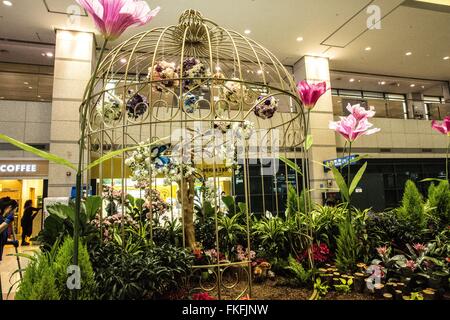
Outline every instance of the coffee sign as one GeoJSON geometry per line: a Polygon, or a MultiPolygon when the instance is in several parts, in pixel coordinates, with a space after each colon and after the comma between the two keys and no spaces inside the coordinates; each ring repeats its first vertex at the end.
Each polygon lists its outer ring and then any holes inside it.
{"type": "Polygon", "coordinates": [[[4,178],[6,177],[10,178],[27,177],[44,177],[48,176],[48,161],[42,160],[0,160],[0,177],[4,178]]]}

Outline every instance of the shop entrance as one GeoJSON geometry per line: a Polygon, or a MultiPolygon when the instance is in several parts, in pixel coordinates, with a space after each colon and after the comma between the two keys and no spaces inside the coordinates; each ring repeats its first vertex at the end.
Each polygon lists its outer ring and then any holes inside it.
{"type": "MultiPolygon", "coordinates": [[[[17,201],[19,205],[19,209],[14,224],[14,230],[17,236],[21,236],[22,232],[22,228],[20,222],[23,216],[25,202],[31,199],[33,208],[42,208],[44,191],[44,180],[36,179],[24,179],[22,180],[0,180],[0,198],[9,197],[17,201]]],[[[42,230],[43,222],[43,218],[42,211],[38,212],[38,213],[33,221],[33,225],[31,238],[35,237],[42,230]]]]}

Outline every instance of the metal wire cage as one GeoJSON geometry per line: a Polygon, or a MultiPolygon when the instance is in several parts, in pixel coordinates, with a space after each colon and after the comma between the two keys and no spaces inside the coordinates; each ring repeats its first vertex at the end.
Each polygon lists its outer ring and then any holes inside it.
{"type": "MultiPolygon", "coordinates": [[[[136,35],[112,49],[101,63],[95,76],[95,91],[87,100],[88,110],[88,122],[86,130],[88,157],[94,159],[114,150],[141,145],[141,149],[124,153],[89,173],[88,180],[97,179],[99,194],[107,184],[111,190],[115,188],[122,199],[120,206],[125,213],[126,193],[132,193],[147,200],[151,220],[159,213],[152,198],[153,190],[163,193],[169,205],[163,212],[169,222],[180,220],[183,246],[205,253],[210,248],[207,261],[193,266],[197,290],[213,292],[220,298],[235,298],[251,292],[252,272],[250,252],[251,246],[251,215],[265,215],[268,210],[274,215],[281,214],[283,197],[278,195],[291,183],[299,190],[301,184],[285,163],[278,163],[279,154],[288,158],[303,159],[300,153],[304,139],[304,115],[292,75],[272,53],[254,41],[236,32],[225,29],[205,18],[197,11],[187,10],[180,17],[179,24],[150,30],[136,35]],[[238,213],[243,227],[240,259],[236,258],[236,244],[224,235],[221,220],[223,216],[232,217],[238,213]],[[212,223],[210,231],[213,244],[206,245],[198,233],[208,213],[212,223]],[[136,175],[136,157],[145,164],[136,175]],[[158,141],[158,146],[145,144],[158,141]],[[168,174],[176,178],[167,180],[168,174]],[[230,205],[231,198],[235,205],[230,205]]],[[[155,225],[150,223],[149,237],[154,237],[155,225]]],[[[104,207],[101,220],[109,213],[104,207]]]]}

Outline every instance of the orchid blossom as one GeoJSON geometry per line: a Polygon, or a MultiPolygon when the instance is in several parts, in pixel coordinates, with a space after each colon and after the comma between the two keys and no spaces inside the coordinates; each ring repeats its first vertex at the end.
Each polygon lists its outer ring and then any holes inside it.
{"type": "Polygon", "coordinates": [[[370,110],[367,110],[359,104],[354,105],[348,104],[347,108],[346,109],[359,121],[365,118],[370,118],[374,117],[375,114],[374,107],[370,107],[370,110]]]}
{"type": "Polygon", "coordinates": [[[96,26],[98,29],[107,40],[115,40],[128,28],[132,26],[142,26],[148,23],[158,14],[160,7],[158,7],[153,10],[150,9],[146,1],[136,0],[77,0],[78,4],[84,8],[93,18],[96,26]]]}
{"type": "Polygon", "coordinates": [[[317,84],[310,84],[306,81],[302,81],[298,83],[297,89],[301,100],[307,110],[310,110],[314,108],[316,104],[319,99],[327,90],[326,86],[326,82],[322,82],[317,84]]]}
{"type": "Polygon", "coordinates": [[[446,159],[446,179],[448,182],[449,178],[449,174],[448,170],[449,164],[449,159],[450,139],[450,116],[446,116],[443,121],[444,122],[440,123],[434,120],[432,122],[432,128],[437,131],[443,134],[447,135],[449,142],[448,140],[446,159]]]}
{"type": "Polygon", "coordinates": [[[341,120],[336,122],[330,122],[329,127],[330,129],[334,130],[343,136],[347,141],[351,143],[358,139],[361,136],[366,135],[370,135],[376,133],[381,130],[377,128],[370,129],[374,124],[369,123],[367,118],[365,117],[359,120],[352,114],[348,115],[350,116],[345,117],[341,117],[341,120]]]}

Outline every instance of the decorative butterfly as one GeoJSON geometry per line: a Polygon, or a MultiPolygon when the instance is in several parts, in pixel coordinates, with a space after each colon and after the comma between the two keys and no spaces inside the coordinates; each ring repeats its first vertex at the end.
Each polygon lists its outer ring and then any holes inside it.
{"type": "Polygon", "coordinates": [[[171,162],[169,158],[165,156],[163,156],[166,151],[170,148],[170,144],[167,145],[157,146],[151,149],[151,156],[152,160],[157,168],[161,168],[167,165],[171,162]]]}

